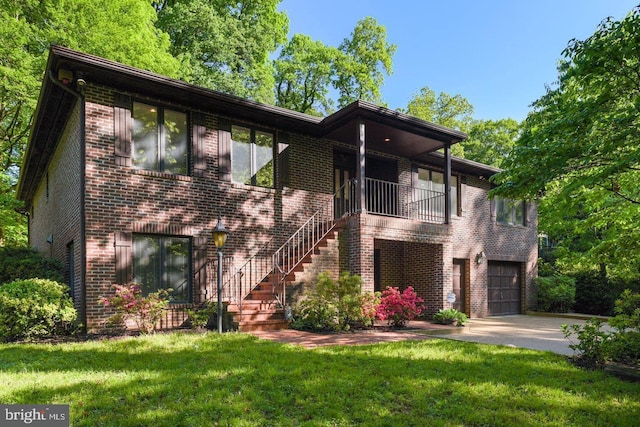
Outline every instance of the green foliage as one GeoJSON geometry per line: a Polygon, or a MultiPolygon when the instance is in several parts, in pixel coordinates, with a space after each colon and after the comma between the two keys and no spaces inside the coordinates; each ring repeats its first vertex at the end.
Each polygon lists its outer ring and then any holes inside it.
{"type": "Polygon", "coordinates": [[[593,317],[582,325],[577,324],[569,325],[563,324],[562,328],[565,338],[571,339],[571,337],[575,335],[578,341],[577,343],[572,341],[569,347],[573,350],[578,353],[577,356],[583,366],[590,368],[601,368],[606,360],[606,344],[609,338],[608,333],[602,330],[603,321],[593,317]]]}
{"type": "Polygon", "coordinates": [[[538,309],[545,312],[565,313],[572,309],[575,302],[575,296],[576,292],[575,279],[568,276],[556,275],[536,278],[537,287],[538,309]]]}
{"type": "Polygon", "coordinates": [[[640,269],[640,231],[636,225],[640,220],[640,188],[637,184],[640,178],[639,111],[640,99],[637,89],[640,85],[640,7],[636,7],[623,19],[618,21],[608,18],[601,23],[593,35],[584,40],[572,40],[563,52],[564,58],[558,68],[558,83],[533,104],[534,109],[523,123],[521,135],[515,147],[503,165],[505,171],[492,178],[499,185],[494,191],[507,197],[533,199],[542,195],[540,207],[540,227],[565,250],[558,260],[568,265],[578,262],[583,270],[604,264],[611,274],[628,278],[638,278],[640,269]]]}
{"type": "Polygon", "coordinates": [[[214,319],[217,315],[217,302],[206,302],[199,306],[192,309],[187,309],[186,312],[187,313],[189,322],[191,327],[195,329],[207,328],[212,329],[211,326],[214,319]]]}
{"type": "Polygon", "coordinates": [[[466,314],[452,308],[447,309],[439,309],[437,313],[433,315],[433,319],[436,323],[445,324],[454,324],[458,326],[463,326],[468,320],[466,314]]]}
{"type": "Polygon", "coordinates": [[[640,293],[635,293],[628,289],[626,289],[615,302],[615,316],[609,320],[609,324],[616,329],[612,334],[608,350],[610,358],[614,361],[631,364],[640,364],[640,293]]]}
{"type": "Polygon", "coordinates": [[[345,38],[338,48],[340,54],[334,64],[336,77],[333,84],[339,93],[338,107],[343,107],[357,100],[362,100],[382,104],[380,89],[384,82],[384,75],[392,74],[392,58],[398,46],[387,42],[386,37],[386,28],[370,16],[359,20],[349,38],[345,38]]]}
{"type": "Polygon", "coordinates": [[[169,304],[169,290],[162,289],[143,297],[140,285],[135,284],[123,285],[113,284],[114,295],[102,298],[102,303],[107,307],[113,307],[117,313],[109,319],[111,325],[124,325],[127,320],[132,319],[141,333],[146,334],[154,332],[161,317],[169,304]]]}
{"type": "Polygon", "coordinates": [[[500,168],[513,149],[519,136],[520,128],[520,124],[514,119],[509,118],[497,120],[474,120],[468,130],[469,138],[460,143],[464,149],[464,158],[485,164],[500,168]]]}
{"type": "Polygon", "coordinates": [[[62,282],[64,280],[62,263],[56,259],[43,257],[40,253],[33,249],[24,247],[0,247],[0,285],[19,279],[28,279],[33,278],[48,279],[53,281],[62,282]]]}
{"type": "Polygon", "coordinates": [[[39,279],[15,280],[0,287],[0,341],[5,342],[21,339],[30,340],[38,338],[74,331],[77,314],[69,294],[69,288],[65,285],[51,280],[39,279]]]}
{"type": "Polygon", "coordinates": [[[211,1],[203,0],[177,0],[157,3],[158,17],[157,27],[169,35],[171,42],[171,54],[182,59],[184,68],[189,71],[183,77],[189,82],[209,88],[262,102],[273,103],[273,93],[274,81],[272,65],[269,56],[285,41],[288,30],[288,19],[285,13],[276,11],[281,0],[267,0],[243,2],[224,0],[211,1]]]}
{"type": "MultiPolygon", "coordinates": [[[[15,198],[15,179],[6,172],[0,170],[0,247],[5,246],[27,246],[27,217],[21,212],[23,208],[23,203],[15,198]]],[[[6,159],[12,164],[8,167],[15,167],[12,160],[6,159]]],[[[3,130],[0,125],[0,132],[3,130]]],[[[3,145],[1,141],[0,139],[0,145],[3,145]]],[[[6,148],[8,151],[12,148],[6,148]]]]}
{"type": "Polygon", "coordinates": [[[333,112],[333,102],[329,97],[329,88],[332,81],[334,69],[334,62],[339,53],[336,48],[326,46],[318,41],[312,41],[308,35],[295,34],[282,49],[278,59],[274,62],[276,86],[276,105],[303,113],[320,116],[333,112]]]}
{"type": "Polygon", "coordinates": [[[474,108],[467,99],[458,94],[452,96],[444,92],[437,94],[426,85],[409,101],[406,112],[412,116],[444,126],[459,130],[467,133],[471,127],[472,119],[474,108]]]}
{"type": "Polygon", "coordinates": [[[335,330],[339,331],[348,330],[353,326],[372,326],[375,315],[376,297],[372,294],[363,294],[361,290],[361,278],[357,275],[352,275],[347,272],[342,273],[337,281],[331,278],[330,273],[322,272],[318,276],[315,290],[308,293],[305,297],[293,310],[294,320],[291,326],[297,329],[326,330],[335,330]]]}
{"type": "Polygon", "coordinates": [[[617,295],[612,288],[612,283],[607,277],[596,271],[584,271],[575,274],[576,293],[574,311],[580,313],[602,315],[609,316],[613,314],[614,303],[617,295]]]}
{"type": "Polygon", "coordinates": [[[578,358],[589,367],[599,367],[605,362],[610,360],[616,362],[628,364],[640,364],[640,293],[635,293],[626,289],[615,302],[615,310],[616,316],[610,319],[608,323],[614,328],[610,333],[601,330],[602,322],[596,319],[592,319],[583,326],[577,325],[563,325],[563,331],[566,338],[577,334],[578,344],[570,344],[570,348],[579,352],[578,358]]]}

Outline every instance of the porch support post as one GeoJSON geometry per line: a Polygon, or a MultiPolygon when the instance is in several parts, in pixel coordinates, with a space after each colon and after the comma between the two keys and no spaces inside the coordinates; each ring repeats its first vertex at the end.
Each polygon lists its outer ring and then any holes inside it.
{"type": "Polygon", "coordinates": [[[359,119],[358,126],[358,159],[356,175],[357,183],[357,189],[356,200],[357,204],[356,211],[359,213],[366,213],[366,201],[365,170],[365,125],[363,121],[359,119]]]}
{"type": "Polygon", "coordinates": [[[450,144],[445,142],[444,149],[444,180],[445,202],[444,206],[445,220],[445,224],[451,224],[451,190],[450,186],[451,178],[451,167],[450,144]]]}

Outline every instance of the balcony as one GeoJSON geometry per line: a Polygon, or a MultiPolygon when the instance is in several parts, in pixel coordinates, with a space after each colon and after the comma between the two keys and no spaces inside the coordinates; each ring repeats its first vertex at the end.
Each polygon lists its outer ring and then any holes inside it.
{"type": "MultiPolygon", "coordinates": [[[[416,221],[439,224],[445,223],[445,193],[431,190],[427,190],[376,179],[365,178],[366,214],[403,218],[416,221]]],[[[334,206],[336,218],[349,214],[357,213],[356,193],[358,189],[356,180],[352,180],[349,184],[344,186],[336,193],[334,206]]]]}

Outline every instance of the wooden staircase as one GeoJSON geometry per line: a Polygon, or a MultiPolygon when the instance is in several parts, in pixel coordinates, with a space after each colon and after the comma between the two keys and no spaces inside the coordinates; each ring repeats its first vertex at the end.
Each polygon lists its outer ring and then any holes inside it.
{"type": "MultiPolygon", "coordinates": [[[[233,319],[239,331],[244,332],[285,329],[289,327],[289,323],[285,316],[285,308],[281,305],[276,296],[275,288],[279,285],[279,281],[282,276],[271,272],[242,300],[241,304],[229,304],[227,311],[233,314],[233,319]]],[[[330,242],[337,239],[339,227],[337,223],[324,237],[315,244],[312,251],[299,260],[293,261],[293,265],[285,266],[285,270],[290,272],[284,278],[284,286],[296,281],[296,277],[300,277],[307,267],[313,262],[315,257],[321,253],[323,249],[327,248],[330,242]]]]}

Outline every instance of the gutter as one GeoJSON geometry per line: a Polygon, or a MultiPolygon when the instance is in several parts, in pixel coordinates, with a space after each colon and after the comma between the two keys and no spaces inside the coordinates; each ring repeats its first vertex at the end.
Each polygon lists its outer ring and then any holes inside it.
{"type": "MultiPolygon", "coordinates": [[[[86,250],[86,220],[85,199],[86,177],[86,112],[84,90],[86,83],[83,79],[76,79],[76,85],[79,87],[80,91],[73,90],[56,79],[50,68],[47,75],[50,81],[54,84],[73,96],[80,102],[80,130],[81,162],[80,167],[81,171],[80,178],[80,245],[80,273],[81,293],[80,297],[81,317],[81,321],[84,328],[86,328],[86,250]]],[[[74,269],[74,266],[69,267],[74,269]]]]}

